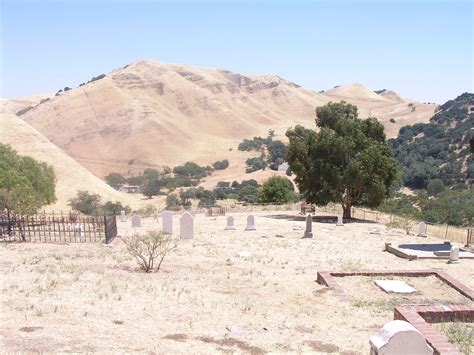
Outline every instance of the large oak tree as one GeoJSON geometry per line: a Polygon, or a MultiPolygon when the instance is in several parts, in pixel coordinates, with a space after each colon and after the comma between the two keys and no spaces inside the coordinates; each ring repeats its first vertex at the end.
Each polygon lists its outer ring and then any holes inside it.
{"type": "Polygon", "coordinates": [[[308,129],[298,125],[293,129],[289,129],[286,134],[290,142],[287,149],[286,158],[292,171],[296,174],[295,181],[300,191],[308,202],[321,206],[332,202],[341,204],[344,218],[351,218],[351,206],[358,206],[377,207],[389,194],[389,188],[398,176],[398,169],[390,148],[386,141],[383,125],[374,118],[359,119],[357,107],[343,101],[339,103],[330,103],[316,109],[316,125],[320,131],[308,129]]]}

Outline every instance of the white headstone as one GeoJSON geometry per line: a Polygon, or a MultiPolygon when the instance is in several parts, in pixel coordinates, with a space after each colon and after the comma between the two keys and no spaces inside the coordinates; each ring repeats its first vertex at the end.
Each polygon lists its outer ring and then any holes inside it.
{"type": "Polygon", "coordinates": [[[409,285],[404,281],[396,280],[374,280],[375,284],[383,290],[388,293],[393,293],[408,294],[415,293],[417,289],[415,289],[409,285]]]}
{"type": "Polygon", "coordinates": [[[426,224],[425,222],[421,222],[419,225],[419,229],[418,236],[422,237],[426,237],[426,224]]]}
{"type": "Polygon", "coordinates": [[[338,215],[338,218],[336,226],[341,226],[345,225],[343,223],[343,217],[342,215],[338,215]]]}
{"type": "Polygon", "coordinates": [[[126,214],[124,210],[121,211],[120,220],[122,222],[126,222],[126,214]]]}
{"type": "Polygon", "coordinates": [[[230,216],[228,217],[227,218],[227,224],[225,230],[234,230],[236,229],[234,225],[234,217],[230,216]]]}
{"type": "Polygon", "coordinates": [[[459,263],[459,247],[455,246],[452,246],[450,252],[449,264],[450,263],[459,263]]]}
{"type": "Polygon", "coordinates": [[[164,211],[162,214],[163,223],[162,224],[162,232],[165,234],[173,234],[173,212],[169,211],[164,211]]]}
{"type": "Polygon", "coordinates": [[[433,349],[427,344],[425,339],[421,333],[412,325],[406,321],[398,320],[394,320],[385,324],[384,326],[377,335],[370,337],[371,355],[395,355],[406,354],[429,355],[433,355],[433,349]]]}
{"type": "Polygon", "coordinates": [[[141,227],[141,220],[140,216],[136,215],[133,215],[131,219],[132,227],[141,227]]]}
{"type": "Polygon", "coordinates": [[[256,230],[255,225],[255,220],[253,215],[249,215],[247,218],[247,224],[245,230],[246,231],[251,231],[256,230]]]}
{"type": "Polygon", "coordinates": [[[194,233],[194,217],[188,212],[186,212],[181,216],[180,221],[180,237],[184,239],[193,239],[194,233]]]}
{"type": "Polygon", "coordinates": [[[311,214],[307,214],[306,219],[306,227],[303,238],[311,238],[313,237],[312,226],[312,216],[311,214]]]}

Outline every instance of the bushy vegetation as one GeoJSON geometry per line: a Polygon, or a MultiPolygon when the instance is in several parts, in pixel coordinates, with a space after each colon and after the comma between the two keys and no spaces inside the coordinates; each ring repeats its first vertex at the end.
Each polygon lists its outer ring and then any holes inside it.
{"type": "Polygon", "coordinates": [[[13,213],[26,214],[31,214],[36,212],[40,207],[52,203],[56,200],[55,193],[55,174],[53,168],[45,163],[41,163],[30,157],[17,155],[19,154],[9,146],[0,143],[0,210],[6,209],[13,213]]]}
{"type": "Polygon", "coordinates": [[[20,116],[33,109],[35,107],[33,106],[28,106],[16,112],[16,115],[19,116],[20,116]]]}
{"type": "Polygon", "coordinates": [[[229,167],[229,162],[226,158],[225,160],[219,161],[214,162],[212,165],[215,170],[223,170],[229,167]]]}
{"type": "Polygon", "coordinates": [[[470,143],[473,136],[472,130],[474,126],[474,113],[468,113],[468,105],[474,105],[474,94],[465,93],[454,100],[449,101],[440,107],[439,111],[435,114],[427,124],[419,123],[412,126],[405,126],[401,128],[397,138],[389,140],[395,158],[404,170],[404,185],[414,189],[425,189],[431,180],[438,179],[442,181],[445,186],[451,187],[459,184],[470,185],[474,176],[474,166],[470,143]]]}
{"type": "Polygon", "coordinates": [[[118,214],[122,210],[126,211],[126,213],[130,213],[131,211],[130,207],[126,205],[122,205],[122,203],[118,201],[108,201],[103,204],[102,201],[101,196],[97,194],[93,194],[87,191],[78,191],[77,195],[73,198],[69,200],[69,205],[72,209],[82,213],[86,215],[95,215],[104,213],[107,214],[111,214],[113,213],[118,214]]]}
{"type": "Polygon", "coordinates": [[[273,176],[266,180],[262,185],[260,191],[260,201],[263,203],[284,204],[289,202],[294,201],[296,196],[294,192],[294,188],[293,184],[288,178],[279,176],[273,176]]]}
{"type": "Polygon", "coordinates": [[[261,152],[260,156],[247,159],[246,163],[247,165],[246,172],[249,173],[260,170],[265,170],[268,166],[273,170],[278,170],[278,166],[284,162],[284,160],[286,149],[286,145],[281,141],[277,140],[273,140],[274,134],[273,130],[270,130],[268,136],[265,138],[259,137],[255,137],[252,139],[245,139],[238,145],[238,150],[243,151],[254,151],[261,152]]]}

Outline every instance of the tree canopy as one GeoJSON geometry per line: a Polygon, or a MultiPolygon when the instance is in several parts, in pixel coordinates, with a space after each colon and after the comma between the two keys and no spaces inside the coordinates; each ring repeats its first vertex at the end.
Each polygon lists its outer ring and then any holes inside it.
{"type": "Polygon", "coordinates": [[[330,103],[317,109],[316,124],[320,132],[297,125],[294,129],[289,129],[286,134],[290,142],[287,148],[286,158],[292,171],[296,174],[295,181],[304,198],[309,202],[319,205],[325,205],[331,202],[340,203],[344,211],[344,218],[351,218],[351,207],[357,205],[372,207],[378,206],[389,194],[391,184],[397,179],[398,173],[397,165],[392,156],[391,149],[387,143],[383,125],[375,118],[359,119],[357,107],[343,101],[339,103],[330,103]]]}
{"type": "Polygon", "coordinates": [[[284,204],[294,200],[295,195],[294,192],[294,188],[293,184],[288,178],[280,176],[272,176],[265,181],[262,185],[260,191],[260,198],[261,202],[267,203],[284,204]]]}
{"type": "Polygon", "coordinates": [[[19,154],[9,146],[0,143],[0,207],[2,210],[6,208],[14,213],[27,214],[35,213],[42,206],[52,203],[56,200],[55,193],[55,174],[53,168],[45,163],[40,163],[30,157],[17,155],[19,154]]]}

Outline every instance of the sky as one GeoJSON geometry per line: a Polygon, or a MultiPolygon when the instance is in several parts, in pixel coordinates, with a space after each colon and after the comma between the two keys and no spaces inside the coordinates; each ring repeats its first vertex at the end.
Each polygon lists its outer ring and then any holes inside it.
{"type": "Polygon", "coordinates": [[[474,92],[473,24],[474,10],[473,1],[401,1],[328,1],[269,0],[241,1],[118,1],[108,0],[82,1],[78,0],[48,1],[0,0],[0,97],[10,98],[41,93],[54,93],[65,86],[74,87],[94,76],[142,59],[226,69],[243,74],[274,74],[316,91],[357,82],[373,90],[391,89],[403,96],[423,102],[443,103],[465,92],[474,92]]]}

